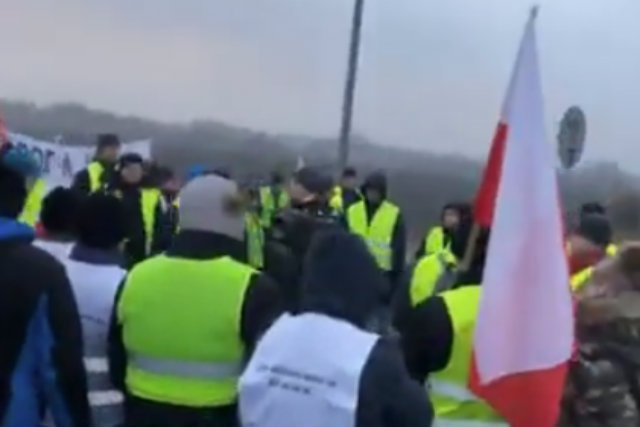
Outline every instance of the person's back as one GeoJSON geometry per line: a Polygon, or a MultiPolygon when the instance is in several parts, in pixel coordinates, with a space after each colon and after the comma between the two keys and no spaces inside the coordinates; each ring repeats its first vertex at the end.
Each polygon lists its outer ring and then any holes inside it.
{"type": "Polygon", "coordinates": [[[109,324],[117,289],[127,273],[122,267],[122,256],[117,247],[125,237],[125,221],[124,214],[120,201],[113,197],[95,192],[87,198],[80,207],[77,224],[78,241],[73,247],[64,263],[76,298],[82,324],[84,351],[84,363],[88,378],[89,392],[88,396],[91,407],[95,427],[115,427],[123,421],[122,405],[123,395],[112,386],[108,373],[107,347],[109,324]]]}
{"type": "Polygon", "coordinates": [[[39,425],[45,409],[50,411],[57,426],[64,427],[73,426],[78,427],[91,425],[86,395],[86,379],[82,363],[81,328],[77,309],[68,279],[62,266],[49,254],[31,245],[34,236],[33,229],[16,221],[26,197],[26,190],[23,178],[14,172],[0,166],[0,272],[0,360],[0,424],[4,427],[35,427],[39,425]]]}
{"type": "Polygon", "coordinates": [[[367,329],[375,314],[380,287],[385,287],[384,278],[361,240],[342,231],[336,230],[320,234],[312,246],[307,259],[302,299],[299,315],[284,314],[264,335],[240,381],[239,389],[241,422],[244,427],[275,427],[287,425],[324,426],[334,425],[360,427],[430,426],[432,415],[428,399],[419,384],[411,381],[403,365],[401,354],[396,343],[367,329]]]}
{"type": "Polygon", "coordinates": [[[319,232],[342,227],[340,219],[329,205],[328,196],[332,186],[331,178],[315,167],[304,167],[294,175],[290,186],[291,206],[280,212],[274,219],[272,228],[269,233],[265,249],[265,264],[266,272],[273,277],[283,289],[286,307],[291,312],[297,311],[301,284],[302,265],[312,240],[319,232]]]}
{"type": "Polygon", "coordinates": [[[192,180],[181,193],[180,231],[167,253],[139,263],[129,274],[116,301],[110,335],[110,369],[114,384],[129,394],[125,424],[140,427],[222,426],[231,427],[236,424],[236,382],[245,361],[259,336],[279,312],[278,288],[270,280],[244,263],[243,218],[235,184],[218,176],[210,175],[192,180]]]}

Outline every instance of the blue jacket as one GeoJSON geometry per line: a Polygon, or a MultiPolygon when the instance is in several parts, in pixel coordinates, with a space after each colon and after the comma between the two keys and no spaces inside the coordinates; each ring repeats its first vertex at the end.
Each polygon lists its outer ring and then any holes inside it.
{"type": "Polygon", "coordinates": [[[52,416],[57,427],[82,427],[91,425],[87,400],[86,379],[82,362],[82,339],[79,315],[71,287],[63,267],[50,255],[31,245],[34,235],[33,229],[14,220],[0,218],[0,321],[0,417],[0,425],[4,427],[35,427],[40,425],[44,415],[48,411],[52,416]]]}

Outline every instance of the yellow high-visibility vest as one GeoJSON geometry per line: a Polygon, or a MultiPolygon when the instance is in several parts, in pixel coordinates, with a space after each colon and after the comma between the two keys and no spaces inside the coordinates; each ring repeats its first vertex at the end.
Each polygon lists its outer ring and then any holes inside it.
{"type": "Polygon", "coordinates": [[[97,161],[92,161],[87,167],[87,171],[89,178],[89,185],[90,193],[98,192],[102,187],[102,177],[105,170],[101,163],[97,161]]]}
{"type": "Polygon", "coordinates": [[[156,214],[157,208],[162,196],[160,191],[156,189],[141,189],[141,210],[145,234],[145,242],[146,254],[150,256],[154,237],[156,214]]]}
{"type": "Polygon", "coordinates": [[[434,254],[425,256],[417,263],[414,269],[410,286],[410,300],[413,308],[435,293],[438,281],[448,268],[456,265],[457,261],[454,255],[448,251],[441,251],[434,254]]]}
{"type": "Polygon", "coordinates": [[[277,199],[274,195],[273,187],[268,186],[260,188],[261,219],[264,228],[270,228],[272,224],[275,214],[289,205],[290,199],[288,193],[285,191],[280,191],[277,199]]]}
{"type": "Polygon", "coordinates": [[[43,200],[45,196],[46,186],[44,179],[37,179],[29,191],[22,211],[19,217],[19,221],[31,226],[34,227],[38,221],[42,207],[43,200]]]}
{"type": "Polygon", "coordinates": [[[425,240],[425,246],[424,251],[425,255],[429,255],[437,253],[443,250],[448,250],[449,245],[445,245],[445,232],[443,226],[436,226],[429,231],[425,240]]]}
{"type": "Polygon", "coordinates": [[[362,237],[368,245],[370,251],[376,260],[379,267],[386,272],[392,270],[393,253],[391,244],[394,230],[400,211],[398,207],[388,201],[384,201],[379,207],[371,221],[368,221],[365,201],[361,201],[353,205],[348,209],[347,216],[348,225],[351,232],[362,237]]]}
{"type": "Polygon", "coordinates": [[[254,268],[261,269],[264,267],[264,255],[265,233],[261,225],[260,219],[257,214],[250,212],[245,215],[246,245],[248,264],[254,268]]]}
{"type": "Polygon", "coordinates": [[[445,303],[452,323],[454,335],[450,360],[446,368],[442,371],[431,376],[429,383],[431,397],[436,417],[434,425],[446,427],[470,426],[493,427],[508,427],[501,418],[493,409],[480,398],[473,394],[467,385],[469,380],[474,333],[479,307],[481,292],[481,286],[464,286],[457,289],[445,292],[440,295],[445,303]]]}
{"type": "Polygon", "coordinates": [[[155,402],[191,407],[213,407],[229,405],[236,400],[237,381],[242,370],[244,350],[240,332],[242,307],[246,293],[255,270],[228,257],[206,260],[191,260],[160,255],[138,264],[129,274],[117,307],[117,319],[122,327],[124,342],[128,357],[126,380],[128,392],[137,397],[155,402]]]}

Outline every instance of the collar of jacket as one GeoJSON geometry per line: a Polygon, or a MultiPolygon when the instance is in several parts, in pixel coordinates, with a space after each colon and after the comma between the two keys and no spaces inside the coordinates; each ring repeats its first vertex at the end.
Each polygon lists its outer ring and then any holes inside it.
{"type": "Polygon", "coordinates": [[[175,237],[173,242],[166,255],[171,257],[202,260],[228,256],[240,262],[245,262],[246,258],[246,250],[243,242],[218,233],[189,230],[183,230],[175,237]]]}
{"type": "Polygon", "coordinates": [[[0,240],[4,241],[7,240],[15,240],[13,239],[31,241],[35,238],[35,232],[33,228],[14,219],[4,217],[0,217],[0,240]]]}
{"type": "Polygon", "coordinates": [[[107,250],[90,247],[77,242],[73,247],[70,254],[70,259],[76,261],[94,265],[109,266],[123,266],[123,258],[121,254],[117,249],[107,250]]]}

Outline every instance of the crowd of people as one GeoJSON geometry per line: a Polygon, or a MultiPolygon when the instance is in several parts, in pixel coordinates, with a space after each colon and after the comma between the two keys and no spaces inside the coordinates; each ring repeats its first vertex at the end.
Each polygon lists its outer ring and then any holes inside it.
{"type": "MultiPolygon", "coordinates": [[[[392,202],[385,175],[377,172],[360,181],[356,169],[346,168],[337,184],[322,168],[302,167],[288,179],[275,172],[266,186],[239,185],[228,172],[197,167],[191,170],[183,186],[170,169],[146,166],[141,156],[121,153],[117,135],[99,135],[94,162],[76,176],[71,188],[57,188],[46,194],[29,153],[7,145],[0,151],[0,425],[4,427],[107,427],[126,426],[137,427],[432,426],[504,426],[501,416],[467,388],[474,328],[482,291],[483,271],[491,230],[474,233],[471,204],[457,201],[443,207],[440,224],[428,230],[408,264],[407,231],[400,207],[392,202]]],[[[583,207],[579,220],[567,237],[567,256],[577,303],[578,344],[561,407],[560,426],[640,426],[639,359],[640,279],[640,245],[615,246],[605,207],[593,202],[583,207]]]]}

